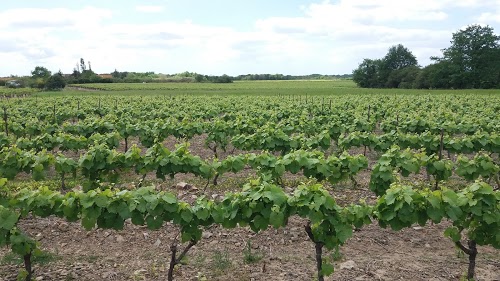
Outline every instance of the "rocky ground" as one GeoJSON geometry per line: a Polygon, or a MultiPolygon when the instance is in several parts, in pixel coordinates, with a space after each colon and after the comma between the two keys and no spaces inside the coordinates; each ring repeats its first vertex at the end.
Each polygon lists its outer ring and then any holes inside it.
{"type": "MultiPolygon", "coordinates": [[[[101,230],[85,231],[76,223],[70,223],[54,218],[40,219],[24,219],[21,227],[40,241],[44,251],[48,254],[43,262],[35,264],[36,280],[165,280],[170,256],[170,245],[179,231],[170,224],[157,232],[128,224],[123,231],[101,230]]],[[[269,230],[256,234],[245,228],[226,230],[216,227],[205,230],[201,241],[191,249],[183,263],[175,269],[176,280],[314,280],[315,269],[314,248],[303,229],[304,221],[294,217],[286,228],[269,230]]],[[[459,280],[467,268],[467,258],[459,254],[452,242],[442,235],[447,223],[437,225],[417,226],[397,232],[380,228],[376,225],[371,225],[355,232],[354,236],[339,250],[326,253],[325,257],[335,264],[336,272],[325,280],[459,280]]],[[[487,247],[479,247],[477,266],[477,280],[500,280],[500,251],[487,247]]],[[[16,273],[23,266],[8,253],[8,249],[3,248],[0,253],[3,257],[0,263],[0,281],[16,280],[16,273]]]]}

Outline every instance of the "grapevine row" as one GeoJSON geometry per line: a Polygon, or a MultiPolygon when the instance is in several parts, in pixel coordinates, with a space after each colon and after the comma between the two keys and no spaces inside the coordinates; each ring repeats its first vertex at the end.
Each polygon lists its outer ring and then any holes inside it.
{"type": "Polygon", "coordinates": [[[296,174],[301,170],[306,177],[312,177],[320,181],[326,180],[332,183],[336,183],[347,178],[351,178],[361,170],[367,168],[368,160],[362,155],[352,156],[346,153],[336,156],[326,157],[321,151],[314,151],[298,150],[282,156],[275,156],[267,152],[259,154],[247,154],[228,157],[221,161],[217,160],[209,161],[193,155],[188,150],[189,144],[178,145],[172,152],[161,144],[156,144],[143,153],[137,146],[133,146],[125,153],[110,149],[104,144],[92,146],[78,161],[62,154],[54,155],[45,151],[38,152],[32,151],[24,151],[14,146],[0,150],[0,176],[12,179],[20,172],[31,174],[35,180],[43,179],[49,168],[54,165],[56,172],[60,174],[63,179],[67,175],[76,175],[78,170],[93,185],[106,178],[111,182],[116,182],[120,172],[133,169],[137,174],[144,176],[148,173],[155,172],[157,178],[165,180],[166,176],[174,177],[178,173],[189,173],[208,180],[229,172],[236,173],[242,171],[247,165],[256,170],[262,175],[266,175],[278,181],[287,171],[296,174]]]}
{"type": "MultiPolygon", "coordinates": [[[[220,128],[212,127],[205,139],[205,145],[213,150],[217,156],[217,149],[225,151],[230,143],[234,147],[244,151],[261,150],[277,151],[284,154],[297,149],[318,149],[327,150],[332,147],[332,140],[337,143],[339,150],[347,150],[353,147],[366,147],[382,153],[394,145],[404,148],[419,149],[424,148],[428,154],[438,153],[441,145],[441,137],[427,132],[420,134],[408,134],[393,132],[381,135],[365,132],[353,132],[348,134],[325,130],[308,137],[302,134],[289,135],[283,131],[265,127],[252,134],[236,134],[234,129],[226,131],[226,127],[220,128]]],[[[121,140],[125,139],[125,149],[127,150],[129,137],[138,137],[141,144],[146,147],[150,147],[172,135],[181,139],[190,139],[196,134],[200,134],[204,131],[195,127],[188,129],[179,128],[176,132],[166,130],[129,127],[114,131],[108,128],[104,130],[92,127],[85,133],[79,130],[68,130],[68,133],[44,133],[34,137],[20,137],[14,142],[4,133],[0,133],[0,147],[7,147],[13,144],[24,150],[35,149],[40,150],[44,149],[51,150],[57,148],[63,151],[77,151],[98,143],[105,143],[111,148],[119,148],[121,140]]],[[[443,149],[451,153],[470,153],[484,150],[493,153],[500,153],[500,134],[478,132],[473,135],[469,135],[461,137],[452,137],[448,135],[443,135],[443,149]]]]}
{"type": "MultiPolygon", "coordinates": [[[[394,230],[400,230],[418,223],[424,227],[429,220],[437,224],[446,218],[454,223],[445,232],[457,245],[461,245],[462,234],[466,229],[468,239],[480,245],[489,245],[500,249],[500,193],[485,183],[477,182],[458,192],[444,187],[439,190],[419,190],[397,183],[393,184],[377,201],[375,205],[357,204],[344,207],[337,205],[335,201],[321,185],[299,186],[292,195],[286,193],[278,186],[256,180],[249,183],[239,192],[226,194],[225,198],[221,201],[208,200],[202,197],[192,204],[178,200],[174,194],[162,191],[158,192],[151,187],[146,187],[133,190],[93,190],[85,193],[77,191],[64,194],[44,188],[33,190],[23,189],[16,193],[8,193],[0,203],[0,217],[5,218],[0,225],[0,244],[11,244],[14,252],[24,256],[32,253],[36,245],[32,240],[18,237],[24,237],[15,226],[19,217],[24,217],[30,213],[37,216],[44,217],[55,215],[70,221],[80,221],[85,229],[102,228],[123,229],[126,220],[130,219],[133,224],[144,225],[153,230],[158,230],[168,221],[180,227],[182,241],[195,244],[202,238],[202,228],[216,224],[226,228],[249,226],[255,233],[264,230],[271,226],[277,228],[286,226],[289,218],[296,215],[309,220],[306,230],[315,244],[330,250],[342,244],[353,235],[353,226],[358,228],[376,219],[381,227],[389,226],[394,230]]],[[[317,278],[330,274],[334,269],[331,265],[321,263],[321,267],[317,278]]]]}

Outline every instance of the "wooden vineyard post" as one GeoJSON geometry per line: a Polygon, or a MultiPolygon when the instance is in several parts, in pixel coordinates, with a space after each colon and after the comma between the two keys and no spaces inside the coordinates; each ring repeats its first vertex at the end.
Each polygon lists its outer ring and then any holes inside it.
{"type": "Polygon", "coordinates": [[[442,158],[442,155],[444,143],[443,142],[444,134],[444,130],[442,127],[440,137],[440,145],[439,156],[439,160],[443,159],[442,158]]]}
{"type": "Polygon", "coordinates": [[[5,132],[7,136],[9,135],[8,126],[8,120],[7,109],[4,105],[3,109],[4,113],[3,112],[3,117],[5,129],[5,132]]]}
{"type": "MultiPolygon", "coordinates": [[[[370,112],[371,108],[369,104],[368,108],[368,112],[367,116],[368,114],[367,118],[368,124],[370,121],[370,112]]],[[[364,146],[364,151],[363,155],[366,156],[367,148],[366,143],[364,146]]]]}
{"type": "MultiPolygon", "coordinates": [[[[444,143],[443,142],[444,134],[444,130],[445,129],[441,128],[440,141],[439,158],[439,160],[442,160],[442,155],[444,143]]],[[[438,188],[438,179],[436,179],[435,188],[436,191],[438,188]]]]}

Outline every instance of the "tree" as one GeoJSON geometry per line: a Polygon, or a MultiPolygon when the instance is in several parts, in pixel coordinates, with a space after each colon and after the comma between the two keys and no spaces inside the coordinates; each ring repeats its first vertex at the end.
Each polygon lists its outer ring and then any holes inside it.
{"type": "Polygon", "coordinates": [[[416,57],[405,47],[400,44],[389,48],[388,53],[381,59],[371,60],[373,59],[366,59],[359,65],[357,69],[353,71],[353,79],[360,87],[379,88],[390,87],[388,88],[406,87],[404,88],[412,87],[414,77],[410,77],[409,75],[415,75],[419,70],[416,57]],[[402,71],[407,68],[412,68],[405,71],[402,71]],[[400,85],[403,81],[404,85],[400,85]]]}
{"type": "Polygon", "coordinates": [[[45,87],[48,90],[59,90],[63,89],[66,85],[66,82],[61,72],[58,72],[51,76],[50,77],[47,81],[45,87]]]}
{"type": "Polygon", "coordinates": [[[408,66],[400,69],[392,70],[386,82],[385,86],[391,88],[403,88],[407,89],[415,87],[414,83],[418,75],[421,71],[420,67],[414,66],[408,66]]]}
{"type": "Polygon", "coordinates": [[[452,64],[446,61],[441,61],[436,63],[428,65],[419,72],[414,83],[415,88],[429,89],[436,88],[440,89],[453,88],[452,84],[459,82],[454,80],[457,78],[455,74],[457,71],[452,64]]]}
{"type": "Polygon", "coordinates": [[[401,44],[399,44],[389,48],[388,52],[383,59],[385,68],[391,70],[399,70],[407,67],[414,66],[418,65],[416,57],[412,54],[410,50],[405,47],[401,44]]]}
{"type": "Polygon", "coordinates": [[[198,82],[203,82],[204,80],[204,76],[200,74],[196,74],[195,77],[195,81],[198,82]]]}
{"type": "Polygon", "coordinates": [[[438,61],[445,61],[450,63],[456,71],[453,75],[452,79],[452,86],[455,88],[491,88],[500,86],[500,36],[495,34],[492,27],[477,25],[471,25],[453,34],[450,47],[443,50],[443,57],[439,58],[431,58],[438,61]]]}
{"type": "Polygon", "coordinates": [[[384,87],[391,88],[398,88],[400,81],[395,81],[398,83],[394,83],[394,81],[390,82],[391,76],[399,75],[400,70],[409,67],[417,67],[418,63],[416,57],[405,47],[401,44],[390,47],[386,55],[382,59],[382,64],[379,75],[379,78],[384,87]]]}
{"type": "Polygon", "coordinates": [[[383,83],[381,83],[380,78],[380,73],[383,66],[383,61],[379,59],[371,60],[373,59],[364,59],[362,63],[358,67],[358,68],[353,71],[353,81],[359,86],[363,88],[377,88],[382,87],[383,83]]]}
{"type": "Polygon", "coordinates": [[[85,70],[86,72],[86,67],[85,62],[83,58],[81,58],[80,61],[80,67],[82,74],[85,70]]]}
{"type": "Polygon", "coordinates": [[[32,72],[31,70],[32,78],[36,79],[38,78],[47,79],[51,76],[51,72],[46,68],[41,66],[36,66],[34,70],[32,72]]]}
{"type": "Polygon", "coordinates": [[[31,70],[32,78],[30,82],[28,83],[30,87],[35,88],[43,89],[45,86],[46,82],[49,78],[51,76],[51,72],[46,68],[41,66],[36,66],[34,70],[32,72],[31,70]]]}

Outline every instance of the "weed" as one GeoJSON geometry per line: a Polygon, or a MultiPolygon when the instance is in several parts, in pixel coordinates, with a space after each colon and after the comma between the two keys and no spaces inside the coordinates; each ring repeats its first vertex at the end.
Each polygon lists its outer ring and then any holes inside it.
{"type": "Polygon", "coordinates": [[[224,272],[227,269],[232,265],[230,259],[228,252],[226,248],[223,252],[218,250],[214,252],[212,260],[212,265],[216,270],[220,272],[224,272]]]}
{"type": "MultiPolygon", "coordinates": [[[[39,254],[34,256],[32,262],[38,264],[43,265],[48,264],[55,261],[60,259],[60,257],[55,254],[48,252],[43,251],[39,254]]],[[[20,265],[24,263],[23,259],[19,255],[9,252],[0,260],[0,265],[4,265],[11,264],[20,265]]]]}
{"type": "Polygon", "coordinates": [[[259,262],[263,257],[263,255],[259,253],[252,253],[252,248],[250,239],[249,241],[248,239],[247,244],[243,251],[244,258],[244,262],[248,264],[259,262]]]}
{"type": "Polygon", "coordinates": [[[205,265],[206,263],[206,256],[202,254],[200,254],[196,256],[194,260],[194,265],[197,267],[201,267],[205,265]]]}

